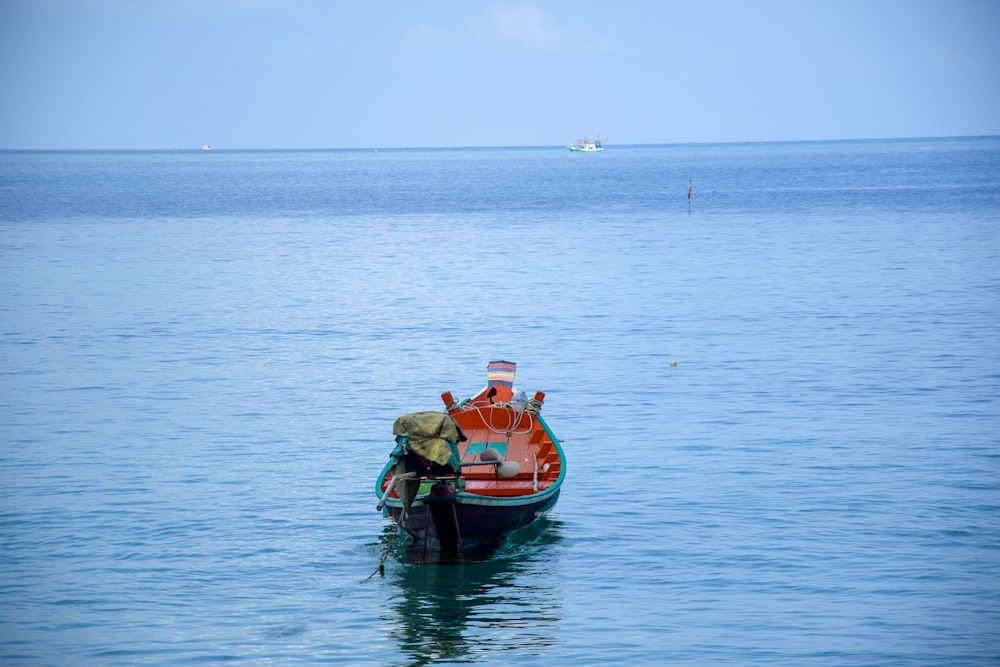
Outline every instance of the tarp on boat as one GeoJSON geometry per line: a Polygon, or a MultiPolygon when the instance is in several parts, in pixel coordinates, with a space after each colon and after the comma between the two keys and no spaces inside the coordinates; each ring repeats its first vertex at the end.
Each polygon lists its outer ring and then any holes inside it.
{"type": "Polygon", "coordinates": [[[450,467],[457,471],[460,467],[460,456],[456,443],[466,439],[457,424],[451,416],[445,413],[428,411],[408,414],[397,418],[393,426],[393,432],[399,445],[433,463],[450,467]]]}

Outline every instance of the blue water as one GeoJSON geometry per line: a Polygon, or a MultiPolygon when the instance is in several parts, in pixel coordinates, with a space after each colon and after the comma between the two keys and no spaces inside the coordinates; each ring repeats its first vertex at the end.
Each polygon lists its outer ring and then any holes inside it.
{"type": "Polygon", "coordinates": [[[609,147],[592,156],[554,148],[281,152],[0,152],[0,662],[7,665],[263,664],[414,665],[998,665],[1000,650],[1000,138],[900,141],[609,147]],[[488,359],[516,360],[518,388],[548,393],[543,411],[570,457],[560,502],[545,524],[517,536],[486,564],[415,566],[390,557],[383,577],[374,573],[392,532],[375,509],[374,481],[392,446],[391,423],[400,413],[440,408],[439,392],[467,395],[483,386],[488,359]]]}

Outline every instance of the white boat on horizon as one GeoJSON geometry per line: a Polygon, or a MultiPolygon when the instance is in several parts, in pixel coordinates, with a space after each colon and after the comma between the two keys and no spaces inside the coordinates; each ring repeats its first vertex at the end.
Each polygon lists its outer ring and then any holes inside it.
{"type": "Polygon", "coordinates": [[[603,150],[601,139],[591,140],[584,138],[582,139],[573,140],[568,146],[569,150],[575,152],[597,152],[603,150]]]}

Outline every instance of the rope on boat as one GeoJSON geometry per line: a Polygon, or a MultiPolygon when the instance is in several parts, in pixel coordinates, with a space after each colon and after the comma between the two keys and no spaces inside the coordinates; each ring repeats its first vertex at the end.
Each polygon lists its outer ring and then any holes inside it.
{"type": "Polygon", "coordinates": [[[385,563],[390,553],[394,550],[396,538],[402,531],[402,509],[399,521],[393,520],[396,528],[390,535],[388,546],[382,555],[379,563],[375,570],[364,580],[369,580],[377,574],[384,576],[385,567],[385,563]]]}
{"type": "Polygon", "coordinates": [[[534,426],[534,420],[533,416],[538,414],[542,403],[532,397],[523,407],[515,406],[510,403],[496,403],[486,406],[474,403],[466,404],[468,408],[476,410],[482,421],[491,432],[508,437],[513,434],[526,434],[531,432],[534,426]],[[492,414],[488,420],[483,412],[483,407],[497,407],[510,409],[507,426],[503,428],[496,428],[493,423],[492,414]],[[518,430],[526,415],[528,419],[527,428],[523,430],[518,430]]]}

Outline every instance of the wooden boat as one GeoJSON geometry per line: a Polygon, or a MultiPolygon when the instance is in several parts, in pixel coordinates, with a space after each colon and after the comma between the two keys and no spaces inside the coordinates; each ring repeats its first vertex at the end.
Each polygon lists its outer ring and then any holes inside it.
{"type": "Polygon", "coordinates": [[[445,412],[422,412],[402,416],[393,424],[396,446],[378,478],[375,491],[380,498],[377,508],[396,522],[406,534],[406,548],[412,559],[425,563],[428,553],[453,555],[459,559],[483,557],[502,544],[511,531],[527,526],[550,510],[557,502],[566,468],[562,446],[540,414],[545,394],[537,391],[532,399],[513,388],[515,363],[495,360],[488,365],[488,384],[478,394],[462,402],[455,401],[450,391],[442,394],[445,412]]]}

